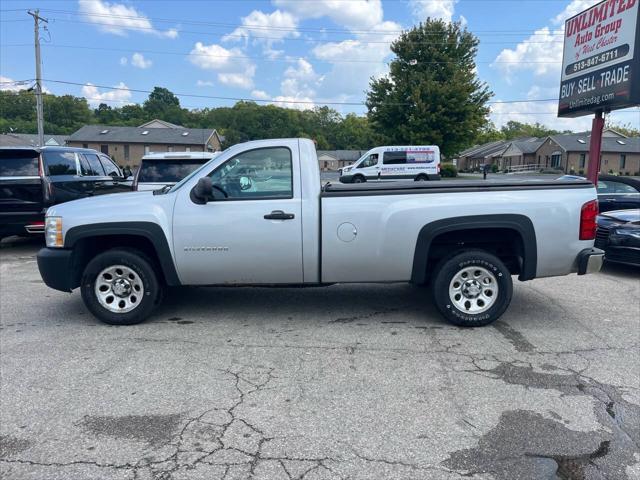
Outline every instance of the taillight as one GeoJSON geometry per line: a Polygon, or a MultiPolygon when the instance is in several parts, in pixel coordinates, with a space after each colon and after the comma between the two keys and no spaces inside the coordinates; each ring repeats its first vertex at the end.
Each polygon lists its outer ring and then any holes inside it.
{"type": "Polygon", "coordinates": [[[581,209],[579,236],[579,240],[594,240],[596,236],[597,224],[597,216],[599,212],[598,201],[595,199],[584,204],[581,209]]]}

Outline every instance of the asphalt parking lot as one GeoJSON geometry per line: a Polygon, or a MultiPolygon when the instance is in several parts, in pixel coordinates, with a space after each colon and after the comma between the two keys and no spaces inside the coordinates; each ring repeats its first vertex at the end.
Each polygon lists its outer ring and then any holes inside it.
{"type": "Polygon", "coordinates": [[[640,474],[640,271],[611,265],[598,275],[544,279],[515,284],[513,305],[496,325],[479,329],[458,329],[442,322],[423,289],[406,285],[340,285],[321,289],[191,288],[174,290],[152,320],[138,326],[116,327],[100,324],[86,312],[78,293],[66,294],[47,289],[40,280],[35,260],[39,243],[20,241],[0,247],[0,374],[0,476],[5,479],[291,479],[638,479],[640,474]]]}

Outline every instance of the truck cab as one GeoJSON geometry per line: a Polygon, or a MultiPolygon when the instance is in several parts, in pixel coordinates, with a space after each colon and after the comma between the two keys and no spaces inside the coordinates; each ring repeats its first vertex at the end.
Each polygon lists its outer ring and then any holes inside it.
{"type": "Polygon", "coordinates": [[[345,183],[363,183],[367,181],[382,180],[407,180],[424,181],[440,179],[440,151],[438,146],[385,146],[371,149],[352,165],[340,169],[340,182],[345,183]]]}

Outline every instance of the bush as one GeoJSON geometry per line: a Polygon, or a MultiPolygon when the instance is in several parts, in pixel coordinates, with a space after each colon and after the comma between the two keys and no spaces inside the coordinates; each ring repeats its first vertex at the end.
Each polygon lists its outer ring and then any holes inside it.
{"type": "Polygon", "coordinates": [[[499,168],[497,164],[492,164],[491,167],[491,172],[493,173],[497,173],[499,170],[499,168]]]}
{"type": "Polygon", "coordinates": [[[458,171],[456,167],[452,164],[442,164],[441,167],[440,173],[442,178],[450,178],[457,177],[458,173],[458,171]]]}

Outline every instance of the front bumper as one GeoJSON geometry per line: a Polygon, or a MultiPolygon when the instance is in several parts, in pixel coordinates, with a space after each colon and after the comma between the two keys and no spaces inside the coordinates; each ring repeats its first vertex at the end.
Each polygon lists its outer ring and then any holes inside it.
{"type": "Polygon", "coordinates": [[[599,272],[602,267],[604,259],[604,251],[596,248],[589,248],[580,252],[577,258],[578,266],[578,275],[582,275],[599,272]]]}
{"type": "Polygon", "coordinates": [[[73,279],[73,261],[72,250],[46,248],[42,248],[37,255],[37,262],[40,274],[45,284],[51,288],[66,292],[71,292],[75,287],[73,279]]]}

